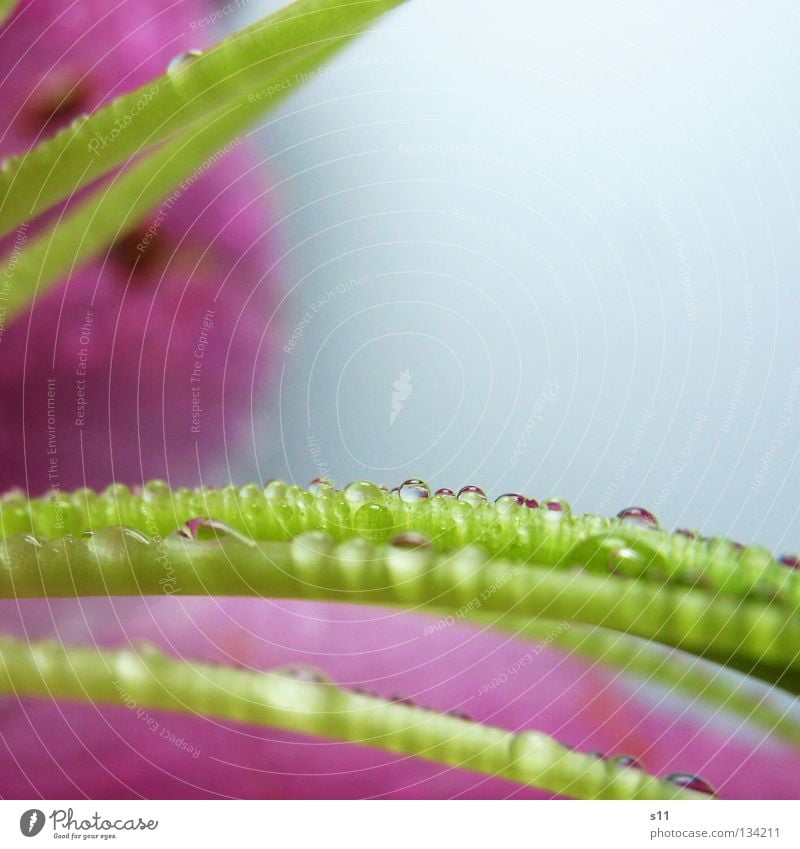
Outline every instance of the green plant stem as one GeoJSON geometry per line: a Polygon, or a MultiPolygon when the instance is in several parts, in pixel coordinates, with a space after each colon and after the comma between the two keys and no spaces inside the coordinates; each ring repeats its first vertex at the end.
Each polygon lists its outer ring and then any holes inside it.
{"type": "Polygon", "coordinates": [[[193,182],[209,162],[216,162],[218,151],[246,131],[249,126],[289,95],[291,88],[281,84],[311,72],[345,44],[339,41],[334,47],[325,46],[313,51],[300,51],[297,61],[266,81],[266,88],[276,90],[269,98],[235,103],[212,115],[202,126],[193,128],[160,148],[118,175],[106,186],[99,188],[85,201],[69,210],[55,223],[42,232],[17,254],[12,285],[7,294],[6,313],[8,318],[13,318],[62,279],[65,273],[98,255],[116,240],[139,225],[146,214],[175,189],[179,195],[187,183],[193,182]]]}
{"type": "Polygon", "coordinates": [[[108,528],[89,537],[33,541],[19,537],[7,538],[0,549],[0,598],[109,595],[198,594],[278,597],[396,605],[412,608],[444,607],[456,611],[477,608],[525,617],[564,620],[622,631],[696,653],[787,669],[798,663],[796,646],[800,644],[800,622],[767,604],[714,598],[704,591],[675,587],[652,587],[645,582],[620,580],[615,577],[560,572],[531,563],[520,564],[500,559],[478,563],[470,553],[441,555],[371,545],[362,540],[343,543],[334,550],[317,549],[303,541],[254,543],[224,536],[206,541],[172,538],[149,540],[119,528],[108,528]]]}
{"type": "Polygon", "coordinates": [[[23,697],[41,697],[196,714],[352,742],[502,778],[576,798],[601,799],[705,799],[709,798],[633,769],[570,750],[544,734],[532,732],[515,733],[341,689],[332,684],[297,680],[285,674],[253,672],[231,667],[174,660],[153,649],[110,651],[65,646],[55,642],[26,643],[0,637],[0,692],[23,697]]]}
{"type": "Polygon", "coordinates": [[[526,640],[536,641],[538,647],[545,646],[563,650],[572,655],[599,662],[604,667],[616,670],[626,678],[633,677],[649,686],[654,684],[695,703],[738,717],[741,721],[757,723],[766,732],[773,733],[794,744],[800,744],[800,723],[797,717],[798,704],[795,696],[774,686],[768,686],[756,679],[707,660],[617,632],[597,627],[593,628],[540,619],[530,620],[511,614],[497,616],[478,613],[470,616],[469,620],[506,631],[526,640]]]}
{"type": "Polygon", "coordinates": [[[214,113],[226,103],[236,102],[295,64],[303,51],[334,46],[363,31],[377,18],[404,0],[299,0],[230,37],[184,65],[99,110],[76,127],[67,128],[21,156],[9,158],[0,172],[0,234],[7,233],[145,150],[214,113]]]}

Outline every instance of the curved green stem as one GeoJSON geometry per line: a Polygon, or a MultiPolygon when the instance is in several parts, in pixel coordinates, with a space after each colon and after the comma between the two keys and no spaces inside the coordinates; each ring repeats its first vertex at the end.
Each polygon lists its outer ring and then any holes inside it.
{"type": "Polygon", "coordinates": [[[56,642],[25,643],[0,637],[0,692],[25,697],[44,697],[199,714],[357,743],[503,778],[575,798],[600,799],[705,799],[709,798],[634,769],[568,749],[546,735],[535,732],[511,733],[505,730],[338,688],[333,684],[298,680],[276,672],[258,673],[231,667],[174,660],[149,647],[140,651],[105,651],[65,646],[56,642]]]}
{"type": "Polygon", "coordinates": [[[532,563],[520,563],[501,559],[489,560],[471,550],[438,556],[429,550],[374,545],[362,539],[345,541],[337,546],[323,534],[304,535],[289,543],[247,541],[228,534],[204,541],[175,537],[151,539],[125,528],[107,528],[90,536],[39,540],[33,537],[9,537],[0,546],[0,598],[179,593],[279,597],[400,605],[410,608],[446,607],[455,611],[481,609],[527,617],[565,620],[623,631],[702,655],[785,668],[796,666],[800,632],[800,620],[769,604],[716,597],[702,590],[670,586],[653,586],[643,581],[555,570],[532,563]]]}
{"type": "Polygon", "coordinates": [[[564,623],[539,619],[531,621],[512,614],[495,616],[479,613],[469,618],[490,627],[502,629],[522,638],[559,649],[614,669],[626,677],[633,677],[649,685],[655,684],[696,703],[704,704],[718,711],[736,715],[743,721],[756,723],[765,731],[773,733],[794,744],[800,744],[800,722],[798,718],[798,698],[788,692],[707,660],[613,631],[576,625],[563,627],[564,623]]]}
{"type": "Polygon", "coordinates": [[[11,495],[0,500],[0,533],[7,536],[20,533],[56,536],[120,524],[165,536],[193,517],[209,516],[256,540],[288,540],[308,530],[324,530],[338,540],[359,536],[382,543],[407,530],[425,534],[439,551],[446,552],[477,544],[491,556],[522,562],[532,562],[564,572],[579,570],[597,576],[615,575],[622,582],[635,579],[658,588],[670,586],[705,592],[705,598],[760,602],[790,618],[800,610],[800,572],[777,564],[768,550],[758,547],[741,548],[726,540],[692,539],[658,530],[630,527],[615,519],[535,509],[513,508],[486,503],[474,506],[451,498],[434,498],[420,504],[404,503],[395,493],[382,493],[374,485],[367,501],[351,500],[346,493],[323,490],[316,494],[275,480],[264,488],[256,486],[172,490],[166,483],[153,480],[136,493],[118,484],[99,494],[85,489],[53,498],[27,500],[23,495],[11,495]]]}

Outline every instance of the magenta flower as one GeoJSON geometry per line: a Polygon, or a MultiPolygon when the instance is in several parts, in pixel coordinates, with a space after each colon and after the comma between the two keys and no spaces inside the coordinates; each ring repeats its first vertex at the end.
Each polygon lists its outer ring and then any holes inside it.
{"type": "MultiPolygon", "coordinates": [[[[247,420],[252,390],[263,386],[270,339],[269,245],[265,238],[266,209],[254,181],[238,179],[252,164],[246,152],[237,150],[100,259],[71,273],[63,284],[2,331],[0,346],[6,366],[0,378],[0,490],[18,486],[34,495],[164,476],[176,485],[220,482],[226,453],[247,420]]],[[[267,669],[291,663],[322,668],[339,684],[505,728],[541,730],[580,750],[628,756],[654,774],[699,773],[726,798],[796,798],[800,791],[797,751],[757,727],[721,719],[647,684],[622,679],[554,649],[452,621],[377,608],[253,599],[149,597],[0,601],[2,631],[33,640],[53,635],[66,643],[120,647],[148,640],[176,657],[267,669]]],[[[396,797],[540,798],[550,795],[505,781],[369,749],[196,716],[148,710],[7,697],[0,700],[0,796],[9,798],[396,797]]],[[[204,2],[167,6],[140,0],[112,8],[86,0],[73,6],[25,0],[0,31],[0,61],[6,116],[0,154],[23,152],[54,129],[158,74],[175,54],[202,45],[189,24],[208,13],[204,2]]],[[[538,502],[515,497],[515,504],[538,508],[538,502]]],[[[14,237],[24,241],[36,230],[33,226],[14,237]]]]}
{"type": "MultiPolygon", "coordinates": [[[[183,483],[217,478],[228,447],[247,418],[252,387],[264,386],[270,297],[266,276],[270,265],[263,188],[246,173],[253,163],[243,150],[233,149],[224,159],[142,221],[140,231],[120,239],[99,261],[73,271],[61,287],[37,301],[29,313],[3,329],[0,343],[6,361],[15,365],[0,377],[4,403],[0,412],[0,435],[5,454],[0,474],[0,487],[21,486],[33,494],[85,486],[103,486],[112,480],[133,484],[154,476],[179,478],[183,483]]],[[[0,72],[4,89],[5,132],[0,139],[0,154],[19,153],[78,116],[162,73],[173,56],[201,44],[203,30],[191,31],[189,23],[207,14],[207,3],[128,3],[109,11],[105,5],[86,2],[67,5],[25,1],[0,31],[0,72]]],[[[29,240],[35,231],[31,226],[5,242],[6,253],[29,240]]]]}

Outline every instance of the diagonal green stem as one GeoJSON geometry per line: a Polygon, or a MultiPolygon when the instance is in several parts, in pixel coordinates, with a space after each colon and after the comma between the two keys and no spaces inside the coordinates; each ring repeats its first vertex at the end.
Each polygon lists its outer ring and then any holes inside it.
{"type": "Polygon", "coordinates": [[[149,709],[198,714],[351,742],[503,778],[575,798],[600,799],[703,799],[707,797],[636,770],[568,749],[546,735],[536,732],[511,733],[505,730],[338,688],[332,684],[298,680],[278,672],[258,673],[230,667],[170,659],[154,649],[110,651],[72,647],[53,642],[25,643],[0,637],[0,693],[11,693],[21,697],[44,697],[114,705],[133,705],[149,709]]]}
{"type": "Polygon", "coordinates": [[[16,254],[12,286],[7,292],[6,315],[11,319],[64,277],[65,272],[93,258],[126,233],[140,224],[143,217],[161,200],[169,196],[164,211],[165,215],[180,195],[206,167],[221,158],[221,149],[233,142],[258,118],[281,102],[291,91],[290,82],[302,79],[344,45],[344,41],[312,50],[300,51],[296,61],[265,81],[265,89],[273,93],[268,97],[234,103],[212,115],[202,126],[194,127],[124,171],[108,185],[98,189],[85,201],[67,212],[16,254]]]}
{"type": "Polygon", "coordinates": [[[361,32],[380,16],[404,0],[297,0],[270,16],[229,37],[200,56],[101,109],[76,126],[67,128],[23,155],[5,160],[0,175],[0,234],[4,234],[126,162],[135,155],[216,112],[226,103],[236,102],[296,63],[305,51],[333,46],[361,32]]]}

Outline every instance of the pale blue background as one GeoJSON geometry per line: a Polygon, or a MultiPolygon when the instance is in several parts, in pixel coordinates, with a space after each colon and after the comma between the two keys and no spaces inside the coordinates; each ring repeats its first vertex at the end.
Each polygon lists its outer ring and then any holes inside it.
{"type": "MultiPolygon", "coordinates": [[[[667,527],[687,526],[789,550],[800,548],[798,501],[800,242],[798,235],[800,91],[800,18],[789,2],[480,2],[476,0],[411,0],[283,106],[258,135],[285,257],[277,270],[286,299],[273,319],[285,346],[314,302],[333,292],[276,362],[277,393],[256,412],[253,445],[230,454],[236,478],[284,476],[303,483],[325,469],[340,483],[363,477],[395,484],[410,476],[426,476],[435,486],[481,483],[494,495],[510,490],[566,496],[578,510],[612,513],[631,503],[653,507],[667,527]],[[407,368],[412,391],[390,427],[393,384],[407,368]]],[[[252,3],[246,17],[256,17],[272,4],[252,3]]]]}

